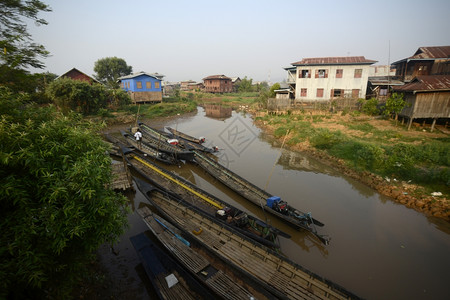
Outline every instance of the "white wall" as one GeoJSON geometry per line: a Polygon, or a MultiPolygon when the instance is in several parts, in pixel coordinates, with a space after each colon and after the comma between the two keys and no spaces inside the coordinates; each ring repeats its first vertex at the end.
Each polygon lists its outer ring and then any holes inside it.
{"type": "Polygon", "coordinates": [[[304,100],[309,101],[313,100],[318,101],[326,101],[331,99],[330,95],[332,89],[342,89],[347,91],[351,94],[345,96],[352,96],[351,91],[354,89],[359,89],[359,93],[358,98],[365,98],[369,73],[369,65],[324,65],[320,66],[305,66],[297,67],[296,90],[295,100],[304,100]],[[315,72],[320,69],[328,70],[328,78],[315,78],[315,72]],[[298,74],[300,74],[304,70],[310,70],[311,74],[311,78],[298,78],[298,74]],[[362,69],[362,73],[361,78],[355,78],[354,75],[355,69],[362,69]],[[324,88],[323,98],[316,97],[318,88],[324,88]],[[343,69],[343,74],[342,78],[336,78],[336,69],[343,69]],[[307,93],[306,97],[301,97],[301,88],[307,88],[307,93]]]}

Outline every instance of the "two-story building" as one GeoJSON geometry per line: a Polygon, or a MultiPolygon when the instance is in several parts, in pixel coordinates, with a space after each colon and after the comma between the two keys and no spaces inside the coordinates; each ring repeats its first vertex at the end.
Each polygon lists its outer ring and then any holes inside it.
{"type": "Polygon", "coordinates": [[[142,72],[137,73],[117,78],[119,82],[121,88],[127,92],[130,96],[133,102],[134,103],[157,102],[162,102],[162,92],[161,79],[150,74],[142,72]]]}
{"type": "Polygon", "coordinates": [[[304,58],[303,60],[290,64],[293,66],[284,69],[288,72],[288,82],[295,96],[295,100],[302,101],[327,101],[336,98],[365,98],[369,73],[369,66],[377,62],[377,61],[367,59],[363,56],[357,56],[353,57],[334,57],[312,58],[304,58]]]}
{"type": "Polygon", "coordinates": [[[204,86],[204,90],[205,92],[214,93],[231,93],[233,88],[232,81],[232,79],[224,75],[214,75],[203,78],[204,86]]]}

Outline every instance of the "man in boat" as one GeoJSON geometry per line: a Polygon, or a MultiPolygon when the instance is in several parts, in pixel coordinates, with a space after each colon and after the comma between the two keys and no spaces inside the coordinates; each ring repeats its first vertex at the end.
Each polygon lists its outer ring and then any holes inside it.
{"type": "Polygon", "coordinates": [[[141,133],[139,128],[138,128],[134,135],[135,138],[138,146],[138,149],[141,149],[142,137],[142,133],[141,133]]]}

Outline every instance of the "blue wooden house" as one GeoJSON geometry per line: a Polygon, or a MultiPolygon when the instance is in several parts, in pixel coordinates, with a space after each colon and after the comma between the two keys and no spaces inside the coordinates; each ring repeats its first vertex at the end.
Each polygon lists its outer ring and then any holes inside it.
{"type": "Polygon", "coordinates": [[[162,77],[151,74],[144,72],[140,72],[134,74],[121,77],[118,78],[119,83],[121,88],[127,92],[128,92],[131,98],[134,103],[157,102],[162,102],[162,77]]]}

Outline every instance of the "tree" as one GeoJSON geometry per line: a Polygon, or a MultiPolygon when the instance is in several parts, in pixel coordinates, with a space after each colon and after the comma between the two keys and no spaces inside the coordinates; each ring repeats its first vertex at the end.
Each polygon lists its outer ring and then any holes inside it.
{"type": "Polygon", "coordinates": [[[253,91],[252,80],[253,79],[247,79],[247,76],[245,76],[241,81],[239,85],[238,91],[241,92],[251,92],[253,91]]]}
{"type": "Polygon", "coordinates": [[[276,90],[280,89],[280,85],[279,83],[275,83],[275,85],[274,83],[270,89],[270,93],[269,97],[271,98],[275,98],[276,96],[275,90],[276,90]]]}
{"type": "Polygon", "coordinates": [[[66,298],[73,284],[96,249],[105,242],[114,243],[123,231],[126,221],[125,198],[106,187],[111,179],[111,159],[107,153],[108,147],[96,133],[101,128],[92,123],[83,121],[79,115],[71,114],[64,116],[51,106],[41,107],[24,103],[21,94],[14,93],[0,86],[0,170],[0,266],[0,299],[33,299],[40,298],[55,299],[66,298]]]}
{"type": "Polygon", "coordinates": [[[95,62],[94,70],[96,73],[95,78],[106,85],[111,88],[118,88],[119,86],[117,80],[119,77],[129,75],[132,71],[132,67],[127,65],[124,59],[115,57],[108,57],[100,59],[95,62]]]}
{"type": "Polygon", "coordinates": [[[24,22],[23,18],[27,18],[33,21],[37,25],[44,25],[48,24],[45,20],[38,17],[38,12],[47,12],[51,11],[49,6],[38,0],[27,1],[17,0],[0,0],[0,48],[1,52],[0,57],[0,65],[5,66],[11,69],[24,68],[30,66],[36,68],[43,68],[44,64],[39,59],[44,58],[49,54],[42,45],[33,43],[31,36],[27,31],[27,26],[24,22]]]}
{"type": "Polygon", "coordinates": [[[386,104],[384,113],[387,117],[388,116],[394,115],[395,120],[397,121],[398,119],[398,115],[403,109],[403,108],[407,107],[408,103],[403,99],[403,94],[394,93],[386,100],[386,104]]]}

